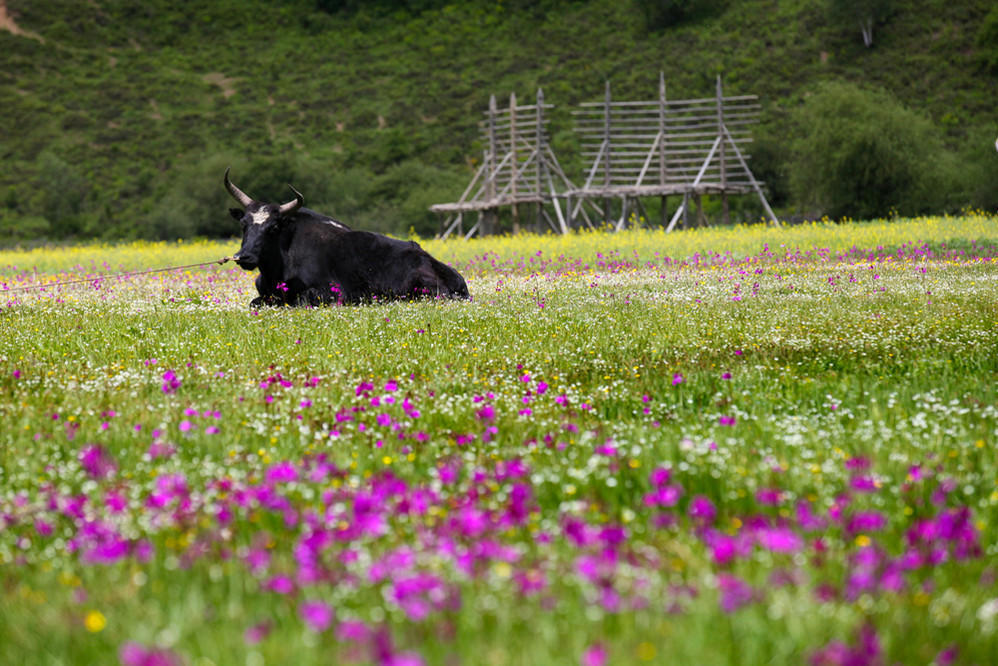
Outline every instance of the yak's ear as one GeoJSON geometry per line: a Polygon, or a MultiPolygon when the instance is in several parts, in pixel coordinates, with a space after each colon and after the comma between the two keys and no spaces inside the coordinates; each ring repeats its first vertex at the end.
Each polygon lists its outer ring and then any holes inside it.
{"type": "Polygon", "coordinates": [[[237,220],[241,220],[244,214],[243,210],[235,208],[229,208],[229,212],[232,217],[237,220]]]}

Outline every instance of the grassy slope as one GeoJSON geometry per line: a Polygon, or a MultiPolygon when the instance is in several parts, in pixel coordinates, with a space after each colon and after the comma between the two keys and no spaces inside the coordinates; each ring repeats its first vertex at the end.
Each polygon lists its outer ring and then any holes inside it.
{"type": "MultiPolygon", "coordinates": [[[[64,191],[78,190],[79,221],[69,230],[84,234],[155,236],[173,204],[191,194],[200,205],[188,215],[218,217],[226,197],[214,187],[203,194],[189,192],[230,162],[244,185],[262,197],[285,197],[278,185],[293,176],[312,201],[368,226],[402,230],[413,224],[426,231],[425,205],[459,195],[478,152],[475,124],[491,93],[530,97],[539,85],[560,109],[553,128],[555,146],[568,162],[574,147],[567,107],[598,96],[607,77],[619,98],[653,97],[658,69],[665,71],[671,98],[709,94],[715,74],[722,73],[729,93],[758,93],[764,100],[766,126],[758,133],[769,161],[761,166],[770,181],[778,177],[786,116],[815,81],[838,76],[886,88],[948,129],[951,145],[960,149],[977,140],[990,118],[994,80],[978,71],[973,47],[977,25],[989,3],[899,2],[900,9],[876,34],[875,48],[864,50],[858,32],[829,26],[815,2],[731,1],[724,13],[651,35],[630,3],[599,1],[568,3],[546,13],[505,13],[498,4],[484,2],[455,5],[416,16],[332,16],[314,11],[312,2],[195,2],[178,11],[166,2],[32,3],[14,0],[6,4],[21,27],[39,34],[44,42],[0,32],[0,106],[4,107],[0,194],[9,217],[45,214],[43,177],[52,180],[39,155],[47,151],[63,161],[64,191]]],[[[194,229],[222,230],[200,223],[194,229]]]]}

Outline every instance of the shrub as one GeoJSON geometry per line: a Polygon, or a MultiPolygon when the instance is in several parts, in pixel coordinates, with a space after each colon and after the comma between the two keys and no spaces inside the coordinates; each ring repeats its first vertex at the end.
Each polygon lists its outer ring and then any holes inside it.
{"type": "MultiPolygon", "coordinates": [[[[143,236],[165,239],[174,239],[192,236],[230,237],[239,234],[239,227],[227,213],[228,208],[235,206],[222,184],[222,177],[226,166],[237,166],[231,157],[221,154],[212,154],[185,161],[185,165],[167,173],[168,183],[167,188],[143,222],[143,236]]],[[[243,190],[249,193],[254,191],[251,184],[242,182],[251,180],[249,171],[244,174],[234,173],[233,178],[243,190]]]]}
{"type": "Polygon", "coordinates": [[[648,30],[653,31],[660,30],[689,21],[720,13],[726,3],[707,0],[634,0],[634,1],[645,20],[645,24],[648,30]]]}
{"type": "Polygon", "coordinates": [[[967,139],[959,154],[959,163],[965,176],[966,200],[959,203],[967,203],[972,209],[993,211],[998,210],[998,156],[995,149],[995,128],[989,125],[971,128],[968,132],[967,139]]]}
{"type": "Polygon", "coordinates": [[[983,65],[993,73],[998,73],[998,6],[994,6],[982,21],[977,34],[977,42],[978,58],[983,65]]]}
{"type": "Polygon", "coordinates": [[[943,148],[940,134],[930,121],[903,106],[886,92],[865,90],[849,83],[833,82],[821,85],[796,112],[796,124],[799,133],[794,145],[791,173],[791,186],[799,203],[806,207],[815,207],[832,217],[874,218],[895,213],[909,215],[937,210],[946,204],[945,183],[951,179],[952,158],[943,148]]]}
{"type": "Polygon", "coordinates": [[[33,184],[34,201],[31,207],[34,216],[48,220],[48,230],[56,237],[65,237],[77,234],[82,224],[81,217],[84,212],[91,186],[89,182],[75,166],[68,163],[52,151],[47,150],[40,153],[36,161],[37,177],[33,184]]]}

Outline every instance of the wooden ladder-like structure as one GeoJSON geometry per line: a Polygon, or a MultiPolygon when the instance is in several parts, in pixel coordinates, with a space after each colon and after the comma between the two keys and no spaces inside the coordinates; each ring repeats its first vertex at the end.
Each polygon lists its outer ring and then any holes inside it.
{"type": "Polygon", "coordinates": [[[617,220],[603,219],[619,231],[633,218],[632,212],[645,213],[641,197],[662,197],[662,223],[670,232],[681,218],[687,227],[691,199],[701,212],[700,197],[706,194],[719,194],[722,199],[723,217],[728,221],[728,195],[756,192],[771,223],[779,224],[748,164],[748,158],[740,146],[751,141],[750,126],[757,122],[761,108],[755,95],[724,97],[720,77],[717,77],[715,98],[667,100],[664,75],[660,73],[658,99],[647,101],[613,101],[608,81],[603,102],[582,103],[573,113],[584,156],[592,160],[583,187],[567,191],[570,224],[574,224],[576,214],[585,200],[602,199],[604,211],[610,211],[610,199],[620,199],[620,216],[617,220]],[[671,195],[682,195],[683,201],[667,222],[667,199],[671,195]]]}
{"type": "Polygon", "coordinates": [[[544,222],[557,234],[584,225],[595,229],[589,210],[617,231],[648,217],[641,199],[661,196],[662,225],[671,232],[680,220],[688,227],[692,203],[696,205],[698,222],[703,223],[702,195],[721,195],[722,215],[728,223],[728,195],[757,194],[771,223],[779,225],[760,185],[750,170],[745,145],[751,141],[750,127],[757,122],[761,109],[756,95],[723,96],[721,77],[717,77],[715,97],[667,101],[664,75],[660,73],[658,99],[647,101],[614,101],[607,81],[603,101],[583,103],[572,112],[584,159],[589,163],[583,186],[575,186],[563,171],[548,142],[546,111],[554,107],[544,103],[542,90],[537,90],[537,104],[520,106],[511,94],[508,108],[498,109],[494,94],[480,130],[485,146],[483,160],[473,179],[456,203],[435,204],[431,210],[446,217],[439,236],[446,237],[456,232],[468,237],[496,232],[499,207],[511,206],[514,233],[520,230],[521,205],[530,205],[534,210],[534,229],[540,231],[544,222]],[[683,200],[669,219],[667,197],[681,194],[683,200]],[[464,214],[478,212],[478,220],[464,233],[464,214]],[[614,200],[619,200],[619,218],[610,219],[614,200]]]}
{"type": "Polygon", "coordinates": [[[511,206],[514,233],[520,230],[521,206],[533,207],[535,228],[541,228],[545,222],[551,230],[561,234],[569,231],[568,221],[559,199],[559,191],[573,186],[562,169],[548,142],[547,120],[545,112],[554,106],[544,103],[543,91],[538,88],[536,104],[518,106],[515,94],[510,95],[508,107],[498,108],[495,96],[491,96],[486,118],[481,124],[482,141],[485,145],[482,164],[458,201],[454,203],[436,204],[430,207],[432,211],[445,216],[439,236],[445,238],[455,232],[469,238],[477,233],[483,235],[495,232],[500,207],[511,206]],[[477,220],[466,233],[463,228],[464,215],[477,212],[477,220]]]}

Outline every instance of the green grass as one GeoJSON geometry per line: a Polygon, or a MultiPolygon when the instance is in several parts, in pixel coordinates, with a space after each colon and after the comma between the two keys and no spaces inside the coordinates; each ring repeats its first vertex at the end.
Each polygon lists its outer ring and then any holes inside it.
{"type": "MultiPolygon", "coordinates": [[[[0,312],[0,636],[6,659],[26,663],[110,663],[130,641],[191,663],[389,663],[383,640],[337,638],[344,621],[357,620],[430,663],[576,664],[598,644],[612,663],[805,663],[834,640],[859,651],[862,627],[871,629],[884,663],[927,663],[954,646],[960,663],[986,663],[997,649],[993,558],[998,546],[996,477],[998,275],[989,245],[969,241],[998,237],[994,217],[910,220],[847,255],[849,240],[876,237],[869,224],[785,229],[786,253],[766,256],[757,237],[744,243],[707,231],[657,237],[635,232],[434,244],[431,249],[468,274],[473,303],[403,303],[310,310],[248,311],[253,276],[223,267],[9,299],[0,312]],[[666,468],[682,491],[675,506],[649,506],[653,470],[666,468]],[[898,247],[955,246],[948,224],[974,230],[956,254],[896,256],[898,247]],[[329,629],[316,632],[303,619],[304,602],[319,600],[336,611],[329,629]],[[903,555],[935,549],[941,561],[909,566],[894,587],[887,574],[903,555]],[[916,539],[910,531],[965,516],[964,531],[916,539]],[[726,612],[718,587],[733,580],[752,588],[726,612]],[[717,507],[708,529],[689,513],[699,495],[717,507]],[[730,562],[718,554],[716,538],[746,539],[730,562]],[[290,595],[265,589],[277,574],[297,579],[290,595]],[[858,581],[868,554],[877,554],[871,588],[858,581]],[[850,528],[849,521],[873,512],[884,524],[850,528]],[[313,570],[302,564],[308,542],[318,547],[313,570]],[[398,586],[415,579],[429,586],[408,596],[398,586]],[[800,507],[826,520],[809,529],[800,507]],[[246,630],[263,623],[260,642],[245,639],[246,630]],[[270,563],[255,569],[247,558],[265,553],[270,563]],[[124,552],[103,555],[98,547],[124,543],[124,552]],[[98,524],[110,529],[104,542],[89,532],[98,524]],[[275,477],[287,461],[297,480],[275,477]],[[789,547],[763,545],[766,538],[792,540],[789,547]],[[336,467],[313,477],[321,459],[336,467]],[[180,385],[164,391],[168,369],[180,385]],[[168,480],[180,474],[188,491],[168,480]]],[[[112,267],[186,262],[217,247],[138,245],[110,248],[112,267]]],[[[46,277],[93,272],[73,250],[53,249],[30,255],[46,277]]],[[[7,268],[0,275],[11,287],[30,283],[33,273],[7,268]]],[[[22,257],[3,254],[0,264],[23,266],[22,257]]]]}

